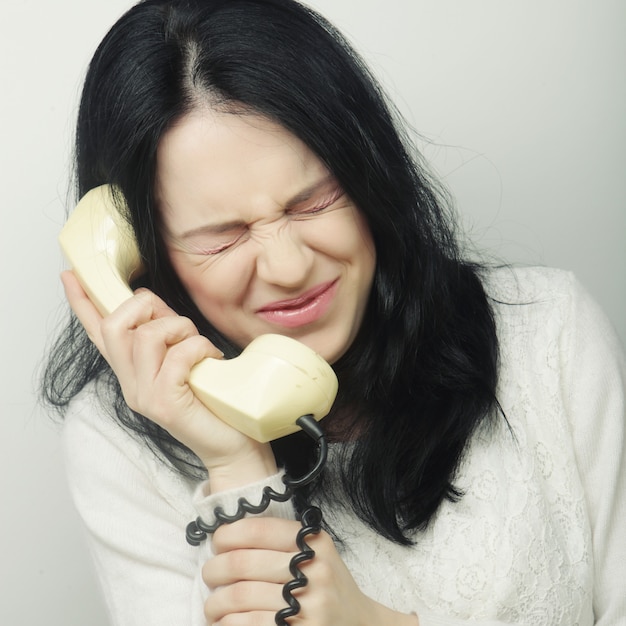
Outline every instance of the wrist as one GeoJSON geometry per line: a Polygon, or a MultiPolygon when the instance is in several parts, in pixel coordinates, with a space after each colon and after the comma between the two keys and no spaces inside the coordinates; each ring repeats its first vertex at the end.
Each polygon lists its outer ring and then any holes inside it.
{"type": "Polygon", "coordinates": [[[251,448],[234,457],[223,459],[213,459],[209,462],[205,463],[208,473],[210,494],[241,487],[261,480],[277,473],[278,469],[270,444],[259,444],[255,443],[251,448]]]}

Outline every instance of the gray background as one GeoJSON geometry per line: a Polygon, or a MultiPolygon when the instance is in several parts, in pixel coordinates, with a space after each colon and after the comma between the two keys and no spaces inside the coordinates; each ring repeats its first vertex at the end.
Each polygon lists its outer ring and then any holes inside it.
{"type": "MultiPolygon", "coordinates": [[[[626,4],[618,0],[456,0],[318,0],[310,2],[344,30],[366,57],[414,128],[421,134],[420,147],[452,191],[464,223],[476,243],[496,259],[555,266],[574,270],[603,306],[624,340],[626,336],[625,238],[626,160],[626,4]]],[[[66,489],[57,429],[37,406],[34,392],[36,369],[64,308],[58,275],[63,265],[55,240],[69,203],[70,150],[78,93],[88,59],[109,26],[131,4],[126,0],[3,0],[0,24],[1,110],[0,174],[3,194],[0,255],[3,291],[0,300],[2,342],[0,412],[1,472],[0,623],[14,626],[45,623],[51,626],[106,623],[80,528],[66,489]]]]}

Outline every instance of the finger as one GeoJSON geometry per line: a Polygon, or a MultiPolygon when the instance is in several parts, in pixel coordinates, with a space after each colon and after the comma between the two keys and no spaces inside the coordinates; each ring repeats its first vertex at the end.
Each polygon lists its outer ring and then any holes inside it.
{"type": "Polygon", "coordinates": [[[273,626],[276,624],[275,619],[275,612],[261,611],[248,611],[250,612],[232,614],[225,616],[218,622],[214,622],[212,626],[273,626]]]}
{"type": "Polygon", "coordinates": [[[109,315],[103,318],[105,340],[108,332],[114,337],[116,332],[124,335],[130,330],[134,330],[140,326],[154,319],[166,317],[175,317],[176,313],[160,298],[148,289],[140,288],[133,295],[123,302],[109,315]]]}
{"type": "Polygon", "coordinates": [[[298,521],[269,517],[247,517],[231,524],[222,525],[214,534],[212,544],[215,555],[234,550],[252,548],[270,550],[282,552],[292,552],[297,551],[296,536],[301,527],[298,521]]]}
{"type": "Polygon", "coordinates": [[[167,316],[151,320],[137,327],[134,334],[132,357],[133,365],[142,376],[137,380],[138,384],[147,383],[152,384],[161,368],[168,350],[171,346],[179,343],[190,337],[198,336],[198,332],[194,324],[188,318],[177,316],[167,316]]]}
{"type": "Polygon", "coordinates": [[[179,389],[185,393],[189,390],[189,380],[191,371],[196,364],[207,358],[222,359],[224,355],[205,337],[197,334],[185,338],[176,344],[169,347],[164,357],[163,364],[158,374],[158,385],[167,388],[179,389]]]}
{"type": "Polygon", "coordinates": [[[211,589],[243,581],[259,581],[278,584],[283,584],[292,578],[289,569],[289,562],[294,554],[266,550],[246,549],[232,551],[217,555],[207,561],[203,567],[202,572],[203,581],[211,589]]]}
{"type": "MultiPolygon", "coordinates": [[[[226,616],[234,618],[235,614],[254,612],[271,612],[272,616],[285,605],[282,595],[282,585],[277,585],[272,583],[243,581],[220,588],[213,592],[205,602],[205,616],[209,625],[217,622],[226,616]]],[[[229,623],[237,623],[233,621],[229,623]]]]}
{"type": "Polygon", "coordinates": [[[102,340],[110,363],[123,386],[126,395],[133,397],[136,389],[136,375],[134,353],[137,337],[137,330],[142,329],[139,334],[144,333],[149,334],[150,329],[142,328],[157,318],[162,319],[177,319],[176,313],[170,308],[155,294],[146,289],[140,289],[132,297],[125,301],[111,314],[101,320],[101,330],[102,340]],[[131,381],[135,382],[130,388],[131,381]]]}
{"type": "Polygon", "coordinates": [[[163,317],[178,315],[163,299],[147,288],[142,287],[134,290],[134,297],[139,300],[146,303],[151,307],[152,315],[152,319],[157,319],[163,317]]]}
{"type": "MultiPolygon", "coordinates": [[[[194,365],[207,358],[222,358],[222,353],[206,338],[198,334],[193,334],[168,347],[164,342],[154,345],[150,342],[137,340],[135,347],[136,405],[135,410],[142,412],[168,430],[175,436],[173,430],[189,429],[190,425],[181,416],[193,417],[197,414],[189,410],[200,401],[196,398],[188,384],[190,373],[194,365]]],[[[197,427],[202,429],[207,426],[203,422],[197,427]]],[[[187,434],[194,437],[195,429],[187,434]]]]}
{"type": "Polygon", "coordinates": [[[89,338],[108,361],[105,345],[100,328],[103,317],[98,311],[85,292],[74,273],[70,270],[66,270],[61,273],[61,280],[64,288],[65,294],[71,308],[84,328],[89,338]]]}

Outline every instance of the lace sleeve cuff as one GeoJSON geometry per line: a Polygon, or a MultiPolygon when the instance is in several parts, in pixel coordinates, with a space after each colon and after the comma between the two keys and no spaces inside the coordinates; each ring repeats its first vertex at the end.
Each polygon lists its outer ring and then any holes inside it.
{"type": "MultiPolygon", "coordinates": [[[[276,474],[254,483],[249,484],[238,489],[230,490],[208,495],[208,480],[198,486],[194,494],[193,502],[198,514],[204,522],[210,525],[216,521],[215,510],[220,509],[227,515],[234,515],[238,508],[239,501],[243,498],[253,505],[260,505],[264,496],[264,489],[268,487],[279,493],[284,493],[286,488],[282,479],[284,472],[280,471],[276,474]]],[[[287,519],[296,519],[291,501],[279,502],[272,500],[262,515],[268,517],[275,517],[287,519]]]]}

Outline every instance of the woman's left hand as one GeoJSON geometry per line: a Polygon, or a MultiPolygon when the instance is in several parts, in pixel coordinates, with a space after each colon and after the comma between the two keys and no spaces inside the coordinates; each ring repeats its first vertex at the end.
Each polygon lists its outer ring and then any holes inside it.
{"type": "MultiPolygon", "coordinates": [[[[213,550],[215,555],[203,566],[203,580],[212,592],[205,604],[205,613],[208,624],[221,626],[274,625],[275,613],[287,606],[282,596],[282,586],[293,578],[289,570],[289,561],[298,551],[294,540],[301,527],[300,522],[282,519],[257,517],[248,518],[220,527],[213,536],[213,550]]],[[[316,552],[313,559],[298,566],[308,579],[308,585],[293,593],[302,606],[297,616],[289,619],[289,623],[305,626],[325,626],[338,623],[344,626],[381,626],[392,623],[398,626],[418,626],[417,617],[395,612],[381,605],[362,593],[338,553],[330,536],[323,531],[316,535],[308,535],[305,542],[316,552]]]]}

